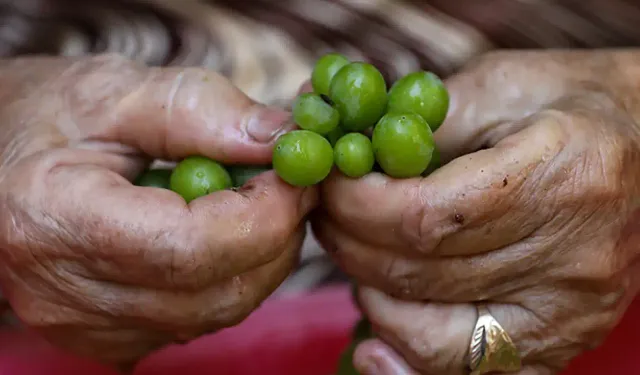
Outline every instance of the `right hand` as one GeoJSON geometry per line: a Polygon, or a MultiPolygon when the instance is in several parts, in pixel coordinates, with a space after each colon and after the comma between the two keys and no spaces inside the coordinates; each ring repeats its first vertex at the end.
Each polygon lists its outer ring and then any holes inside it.
{"type": "Polygon", "coordinates": [[[314,188],[299,189],[285,184],[272,171],[262,174],[237,191],[219,191],[188,203],[169,190],[133,186],[130,181],[153,159],[177,160],[197,153],[225,163],[268,164],[276,136],[293,128],[287,112],[255,103],[219,75],[206,70],[147,68],[112,55],[78,59],[32,58],[0,61],[0,186],[0,288],[21,321],[59,347],[127,369],[150,352],[169,343],[186,341],[240,322],[284,280],[295,265],[304,236],[305,215],[317,204],[317,194],[314,188]]]}
{"type": "Polygon", "coordinates": [[[321,185],[322,209],[312,222],[315,235],[334,260],[361,287],[357,299],[379,338],[361,343],[354,353],[354,364],[362,374],[468,374],[470,342],[478,316],[475,304],[484,304],[513,340],[524,367],[517,375],[556,374],[579,354],[600,344],[617,323],[640,289],[640,109],[637,89],[640,54],[633,51],[502,51],[486,55],[447,80],[452,105],[447,119],[434,135],[437,146],[447,164],[425,178],[394,179],[375,172],[361,179],[350,179],[335,173],[321,185]]]}

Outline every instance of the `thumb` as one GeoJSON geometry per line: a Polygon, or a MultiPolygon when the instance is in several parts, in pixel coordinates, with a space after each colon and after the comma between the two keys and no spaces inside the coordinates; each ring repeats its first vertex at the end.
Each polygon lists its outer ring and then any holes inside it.
{"type": "Polygon", "coordinates": [[[447,118],[434,134],[435,141],[438,146],[442,162],[446,163],[460,156],[480,150],[488,147],[488,139],[502,138],[516,131],[510,128],[514,121],[518,119],[532,109],[527,107],[532,103],[513,103],[512,98],[506,98],[503,92],[490,85],[480,85],[476,82],[483,76],[475,74],[475,72],[463,72],[446,80],[445,84],[450,96],[450,104],[447,118]]]}
{"type": "MultiPolygon", "coordinates": [[[[173,160],[196,154],[206,156],[224,163],[265,164],[270,162],[273,144],[279,135],[294,128],[294,124],[289,121],[290,113],[282,109],[265,106],[252,100],[222,76],[212,71],[195,68],[139,68],[134,75],[134,82],[128,91],[115,105],[112,121],[105,136],[106,140],[121,143],[135,148],[152,157],[173,160]]],[[[111,79],[121,78],[114,73],[111,79]]]]}
{"type": "Polygon", "coordinates": [[[518,121],[581,87],[581,82],[589,80],[590,76],[584,74],[585,69],[572,69],[562,62],[567,59],[563,52],[526,52],[518,51],[517,53],[503,52],[494,52],[479,59],[445,81],[450,97],[450,105],[447,118],[441,127],[434,134],[443,162],[447,162],[457,157],[486,148],[497,141],[521,130],[523,123],[518,121]]]}

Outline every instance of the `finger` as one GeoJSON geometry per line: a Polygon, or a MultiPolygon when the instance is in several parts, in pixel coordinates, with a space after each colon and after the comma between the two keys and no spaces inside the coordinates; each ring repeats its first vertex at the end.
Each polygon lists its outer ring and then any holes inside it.
{"type": "Polygon", "coordinates": [[[108,324],[141,326],[154,331],[165,332],[174,340],[185,342],[211,332],[240,323],[244,319],[285,280],[297,263],[301,244],[304,238],[304,225],[301,225],[296,233],[283,246],[282,254],[275,260],[244,273],[236,275],[200,290],[182,290],[152,289],[100,280],[89,280],[75,274],[69,275],[69,286],[65,292],[67,300],[82,304],[91,312],[98,314],[119,317],[117,321],[108,324]]]}
{"type": "Polygon", "coordinates": [[[361,342],[356,349],[354,356],[354,364],[359,373],[365,375],[420,375],[409,366],[404,359],[391,348],[378,339],[361,342]]]}
{"type": "MultiPolygon", "coordinates": [[[[355,366],[361,374],[368,375],[418,375],[418,372],[412,369],[404,359],[389,346],[380,340],[375,339],[363,342],[358,346],[354,354],[354,360],[355,366]]],[[[542,366],[528,366],[513,375],[553,375],[554,371],[542,366]]],[[[424,375],[430,375],[436,373],[426,373],[425,371],[424,375]]]]}
{"type": "Polygon", "coordinates": [[[375,173],[356,180],[342,177],[336,172],[322,185],[322,196],[325,209],[337,223],[359,238],[381,246],[405,247],[429,254],[450,255],[465,255],[481,253],[500,248],[526,237],[550,219],[550,215],[541,215],[535,203],[533,191],[540,191],[540,185],[551,177],[545,175],[544,161],[556,155],[562,148],[564,135],[558,128],[553,114],[542,114],[525,120],[537,124],[501,141],[492,148],[460,157],[423,179],[394,179],[375,173]]]}
{"type": "Polygon", "coordinates": [[[487,77],[478,77],[474,71],[465,71],[444,81],[450,96],[450,106],[446,119],[434,134],[434,139],[440,153],[441,162],[446,163],[460,156],[488,147],[488,140],[486,136],[499,134],[501,139],[521,129],[516,121],[527,114],[529,104],[524,101],[515,106],[507,106],[499,99],[503,90],[487,85],[487,77]],[[485,84],[478,85],[478,78],[485,84]],[[493,94],[487,96],[487,91],[493,94]]]}
{"type": "Polygon", "coordinates": [[[31,289],[24,289],[22,282],[11,285],[15,292],[16,312],[28,325],[44,335],[51,341],[80,354],[99,358],[112,363],[128,364],[148,351],[171,342],[186,342],[205,334],[239,323],[245,318],[284,281],[297,264],[300,247],[304,239],[304,224],[298,231],[284,247],[282,255],[272,262],[199,291],[161,290],[119,284],[105,279],[95,280],[86,278],[76,272],[65,272],[59,269],[58,276],[65,279],[64,286],[56,290],[52,298],[46,301],[33,296],[31,289]],[[121,341],[128,338],[134,346],[125,353],[120,350],[127,347],[121,341]],[[97,332],[90,337],[100,337],[92,341],[86,335],[92,332],[97,332]],[[80,311],[66,306],[82,306],[80,311]],[[132,328],[143,330],[140,336],[132,328]]]}
{"type": "Polygon", "coordinates": [[[71,138],[108,142],[118,142],[135,148],[155,158],[176,160],[191,155],[203,155],[225,163],[253,164],[260,165],[270,162],[273,141],[281,134],[293,128],[289,113],[279,108],[267,107],[252,100],[222,76],[212,71],[196,68],[146,68],[123,59],[109,55],[79,62],[70,69],[63,88],[63,99],[75,117],[72,124],[62,123],[63,132],[71,138]],[[91,123],[97,131],[88,134],[79,131],[71,125],[91,123]]]}
{"type": "MultiPolygon", "coordinates": [[[[359,296],[365,313],[371,321],[380,339],[394,348],[407,362],[411,367],[425,374],[439,374],[464,375],[468,374],[468,351],[472,334],[477,318],[477,312],[473,304],[448,304],[404,302],[392,298],[378,291],[368,288],[361,288],[359,296]]],[[[539,349],[540,339],[534,332],[541,327],[530,313],[517,306],[490,304],[489,308],[491,313],[511,337],[526,366],[536,360],[535,355],[539,349]]]]}
{"type": "MultiPolygon", "coordinates": [[[[435,133],[435,140],[441,154],[441,159],[445,163],[459,156],[487,147],[492,139],[502,139],[522,129],[523,123],[518,121],[526,116],[539,110],[580,86],[583,81],[590,79],[584,73],[584,69],[571,69],[571,63],[566,63],[566,56],[552,56],[548,53],[528,52],[520,51],[517,57],[507,52],[497,52],[486,55],[467,67],[457,74],[447,79],[445,84],[450,95],[450,108],[445,122],[435,133]],[[545,80],[544,84],[540,84],[540,79],[545,80]],[[549,77],[562,77],[553,79],[549,77]]],[[[580,58],[576,54],[569,60],[580,58]]]]}
{"type": "MultiPolygon", "coordinates": [[[[220,191],[195,200],[187,205],[181,197],[168,190],[136,187],[118,174],[93,165],[93,160],[105,158],[102,154],[86,151],[62,149],[30,160],[37,177],[25,176],[30,180],[20,183],[33,188],[27,193],[52,204],[47,209],[57,213],[58,219],[49,236],[61,236],[84,251],[77,252],[77,260],[92,259],[91,267],[120,282],[164,288],[200,288],[215,281],[231,277],[272,261],[281,255],[282,249],[317,202],[317,193],[313,188],[299,189],[282,182],[272,171],[261,174],[237,191],[220,191]],[[66,233],[84,233],[79,237],[67,238],[66,233]],[[77,229],[80,222],[83,227],[82,232],[77,229]],[[80,159],[87,164],[77,164],[80,159]]],[[[48,229],[52,224],[44,221],[41,226],[48,229]]]]}
{"type": "MultiPolygon", "coordinates": [[[[202,293],[196,299],[201,302],[193,302],[189,305],[194,318],[190,320],[191,329],[186,329],[186,336],[182,335],[181,339],[194,338],[209,332],[241,323],[248,316],[267,298],[277,289],[294,270],[299,261],[300,249],[305,237],[305,225],[301,224],[295,234],[289,238],[288,243],[283,246],[284,250],[278,258],[258,268],[237,276],[217,287],[202,293]]],[[[159,321],[172,322],[176,321],[172,316],[160,317],[159,321]]]]}
{"type": "Polygon", "coordinates": [[[340,268],[361,285],[370,286],[402,299],[417,300],[429,300],[443,302],[460,302],[479,301],[507,294],[527,286],[536,285],[539,280],[539,274],[529,260],[522,259],[527,253],[518,248],[501,250],[474,256],[426,257],[415,257],[400,249],[392,249],[372,246],[349,235],[329,220],[313,220],[314,234],[324,249],[328,251],[340,268]]]}

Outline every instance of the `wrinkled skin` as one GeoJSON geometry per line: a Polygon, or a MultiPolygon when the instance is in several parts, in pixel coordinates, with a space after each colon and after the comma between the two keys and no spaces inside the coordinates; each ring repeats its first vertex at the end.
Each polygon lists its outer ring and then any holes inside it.
{"type": "Polygon", "coordinates": [[[640,283],[640,76],[640,53],[632,51],[551,52],[499,52],[483,57],[446,82],[453,98],[449,119],[435,134],[443,159],[450,162],[425,179],[394,180],[375,173],[357,181],[335,174],[323,184],[321,196],[324,212],[313,221],[314,232],[343,270],[360,284],[359,302],[379,334],[379,340],[364,342],[358,348],[353,361],[362,374],[416,374],[467,375],[468,347],[477,316],[474,302],[486,301],[491,312],[512,338],[522,356],[524,366],[519,375],[554,375],[578,354],[599,345],[637,294],[640,283]]]}
{"type": "Polygon", "coordinates": [[[172,342],[183,342],[241,321],[283,281],[295,264],[304,235],[304,216],[316,205],[317,193],[312,189],[296,189],[284,183],[271,172],[261,174],[239,190],[218,192],[186,204],[179,195],[167,190],[133,186],[130,181],[153,159],[175,160],[198,153],[226,163],[269,164],[274,138],[291,128],[288,112],[256,104],[216,73],[195,69],[159,69],[142,67],[113,55],[73,60],[46,58],[30,58],[0,62],[0,288],[22,322],[55,344],[79,354],[127,369],[148,352],[172,342]]]}

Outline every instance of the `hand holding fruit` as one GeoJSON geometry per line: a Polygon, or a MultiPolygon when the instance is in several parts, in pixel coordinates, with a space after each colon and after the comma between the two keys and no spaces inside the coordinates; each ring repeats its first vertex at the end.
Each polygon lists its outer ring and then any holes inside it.
{"type": "Polygon", "coordinates": [[[379,338],[361,343],[355,352],[355,365],[362,374],[468,374],[468,350],[477,315],[475,304],[482,301],[511,337],[522,358],[523,369],[516,375],[544,375],[557,373],[578,354],[597,345],[615,325],[640,288],[640,113],[637,68],[640,56],[634,51],[576,52],[572,51],[496,53],[486,56],[446,82],[452,100],[448,116],[433,137],[445,164],[429,176],[398,179],[374,172],[356,180],[336,172],[325,179],[321,187],[322,211],[313,221],[315,234],[342,269],[360,285],[359,302],[379,338]]]}
{"type": "MultiPolygon", "coordinates": [[[[225,165],[269,165],[276,137],[291,129],[288,113],[253,102],[223,78],[207,70],[146,68],[114,56],[78,59],[28,58],[0,62],[0,114],[2,118],[0,180],[0,226],[0,288],[23,323],[61,347],[116,365],[130,365],[149,352],[168,343],[187,340],[239,322],[278,286],[295,264],[304,235],[304,216],[316,205],[316,192],[311,188],[295,188],[283,182],[272,172],[261,173],[239,188],[207,193],[229,185],[228,174],[213,160],[225,165]],[[153,159],[188,160],[170,181],[190,203],[166,188],[168,172],[159,171],[138,180],[139,187],[130,183],[153,159]],[[210,184],[209,176],[222,183],[210,184]]],[[[240,180],[243,173],[231,173],[240,180]]]]}

